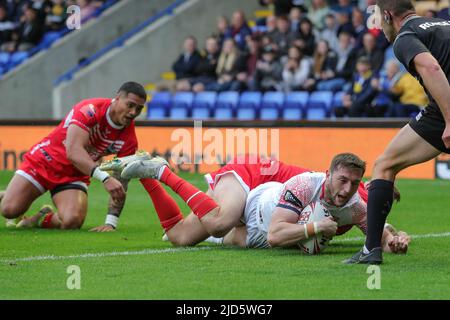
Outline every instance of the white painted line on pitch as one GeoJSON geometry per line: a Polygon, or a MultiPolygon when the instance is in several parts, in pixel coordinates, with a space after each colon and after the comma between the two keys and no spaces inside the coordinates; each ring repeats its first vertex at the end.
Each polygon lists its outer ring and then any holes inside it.
{"type": "Polygon", "coordinates": [[[76,255],[62,256],[46,255],[48,256],[34,256],[22,258],[12,259],[4,259],[0,260],[1,263],[8,263],[23,262],[36,261],[59,260],[71,259],[88,258],[106,257],[117,256],[142,255],[147,255],[165,253],[169,253],[186,252],[206,250],[212,249],[215,247],[197,247],[193,248],[189,247],[190,248],[178,248],[156,249],[148,249],[137,251],[110,252],[96,253],[88,253],[76,255]]]}
{"type": "MultiPolygon", "coordinates": [[[[0,263],[11,263],[22,262],[37,261],[60,260],[72,259],[87,258],[109,257],[116,256],[145,255],[168,253],[191,252],[214,249],[220,246],[207,246],[205,247],[172,248],[162,249],[148,249],[137,251],[110,252],[96,253],[88,253],[76,255],[60,256],[49,255],[45,256],[32,256],[23,258],[11,259],[4,259],[0,260],[0,263]]],[[[450,232],[446,232],[444,233],[423,234],[415,235],[411,235],[411,239],[429,238],[450,237],[450,232]]],[[[352,238],[348,238],[333,240],[333,243],[360,241],[366,240],[364,237],[354,237],[352,238]]]]}
{"type": "MultiPolygon", "coordinates": [[[[423,234],[415,235],[411,235],[412,240],[413,239],[430,238],[449,237],[450,236],[450,232],[447,232],[443,233],[423,234]]],[[[365,237],[352,237],[354,238],[349,238],[339,239],[333,240],[332,243],[347,242],[360,241],[365,240],[365,237]]]]}

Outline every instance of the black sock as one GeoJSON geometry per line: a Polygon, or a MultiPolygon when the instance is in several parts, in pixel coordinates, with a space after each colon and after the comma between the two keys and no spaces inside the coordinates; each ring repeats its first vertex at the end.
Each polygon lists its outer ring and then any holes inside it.
{"type": "Polygon", "coordinates": [[[367,233],[365,245],[369,251],[377,247],[381,247],[381,240],[385,223],[393,202],[393,189],[394,183],[387,180],[377,179],[370,182],[367,210],[367,233]]]}

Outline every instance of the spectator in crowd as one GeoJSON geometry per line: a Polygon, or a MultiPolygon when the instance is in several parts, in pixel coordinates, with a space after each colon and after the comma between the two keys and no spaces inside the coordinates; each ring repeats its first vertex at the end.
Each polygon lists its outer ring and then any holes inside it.
{"type": "Polygon", "coordinates": [[[250,90],[255,91],[260,91],[264,92],[269,91],[276,91],[281,89],[280,85],[282,78],[282,74],[283,68],[281,64],[277,58],[277,53],[275,49],[271,46],[267,46],[263,48],[261,59],[257,62],[256,69],[253,80],[250,87],[250,90]]]}
{"type": "Polygon", "coordinates": [[[317,44],[316,50],[314,56],[312,74],[305,84],[305,88],[310,91],[315,90],[317,85],[324,81],[330,80],[335,77],[337,63],[338,59],[337,55],[334,51],[330,49],[326,40],[320,40],[317,44]]]}
{"type": "Polygon", "coordinates": [[[315,37],[313,33],[313,25],[309,19],[306,18],[301,21],[300,25],[300,29],[298,33],[293,40],[293,44],[300,48],[305,55],[310,57],[313,55],[315,48],[315,37]]]}
{"type": "Polygon", "coordinates": [[[13,32],[11,38],[13,40],[2,45],[1,49],[4,51],[14,52],[15,51],[26,51],[37,45],[42,38],[44,30],[44,23],[38,18],[37,14],[37,10],[32,7],[28,6],[25,10],[23,20],[18,29],[13,32]]]}
{"type": "Polygon", "coordinates": [[[64,26],[67,16],[67,6],[64,0],[52,0],[53,4],[52,8],[47,16],[46,21],[47,28],[55,31],[60,29],[64,26]]]}
{"type": "Polygon", "coordinates": [[[322,31],[323,30],[325,26],[324,21],[326,16],[330,11],[330,9],[327,4],[326,0],[312,0],[311,4],[308,9],[308,13],[307,15],[310,20],[314,26],[314,27],[318,29],[318,31],[322,31]]]}
{"type": "Polygon", "coordinates": [[[369,116],[371,112],[371,103],[377,94],[377,90],[372,85],[373,73],[371,67],[371,62],[369,57],[363,56],[358,59],[356,66],[356,71],[351,89],[343,96],[343,106],[335,108],[335,113],[336,117],[342,117],[346,115],[353,117],[358,117],[369,116]]]}
{"type": "MultiPolygon", "coordinates": [[[[387,117],[410,117],[410,115],[418,113],[422,108],[428,104],[428,99],[424,90],[420,84],[409,72],[401,71],[399,63],[397,60],[393,59],[386,62],[386,72],[385,77],[380,77],[380,79],[372,79],[373,85],[378,91],[387,95],[392,99],[392,103],[388,103],[387,117]]],[[[384,114],[379,115],[384,117],[384,114]]]]}
{"type": "Polygon", "coordinates": [[[301,10],[306,11],[306,9],[303,5],[304,0],[259,0],[259,3],[263,6],[273,6],[274,8],[274,13],[276,17],[281,16],[287,16],[293,8],[298,8],[301,10]]]}
{"type": "Polygon", "coordinates": [[[437,13],[437,17],[445,20],[450,20],[450,8],[448,7],[444,8],[443,8],[437,13]]]}
{"type": "Polygon", "coordinates": [[[335,92],[340,90],[344,91],[348,91],[347,83],[351,82],[356,62],[356,53],[353,46],[352,39],[353,41],[352,35],[347,32],[341,32],[339,36],[339,46],[336,52],[337,56],[337,60],[336,69],[334,77],[330,71],[330,78],[327,80],[323,80],[318,83],[317,89],[323,91],[331,91],[335,92]]]}
{"type": "Polygon", "coordinates": [[[325,28],[319,33],[318,34],[318,39],[316,40],[325,40],[328,42],[329,46],[332,50],[337,51],[339,48],[339,42],[337,34],[338,26],[338,24],[335,16],[333,13],[329,13],[325,18],[325,28]]]}
{"type": "Polygon", "coordinates": [[[377,74],[383,66],[384,58],[384,52],[376,47],[376,39],[372,33],[368,32],[364,34],[363,41],[363,48],[359,49],[357,54],[357,58],[364,56],[369,57],[372,66],[372,70],[377,74]]]}
{"type": "Polygon", "coordinates": [[[284,65],[282,76],[282,86],[283,90],[287,92],[299,90],[304,90],[303,86],[307,79],[311,71],[311,65],[310,60],[303,58],[303,55],[299,48],[293,46],[289,48],[288,54],[287,61],[284,65]]]}
{"type": "Polygon", "coordinates": [[[284,57],[287,53],[290,43],[295,39],[295,33],[290,32],[290,27],[288,18],[285,16],[278,16],[277,19],[277,26],[276,30],[271,37],[272,41],[277,45],[279,55],[284,57]]]}
{"type": "Polygon", "coordinates": [[[216,70],[219,56],[220,52],[218,43],[217,39],[213,37],[210,37],[206,39],[205,50],[201,54],[201,58],[195,69],[194,74],[195,72],[196,76],[188,81],[194,92],[204,91],[204,86],[216,81],[216,70]]]}
{"type": "Polygon", "coordinates": [[[194,78],[197,74],[195,73],[199,62],[200,62],[201,58],[197,48],[197,41],[195,37],[190,36],[185,39],[183,46],[183,52],[173,64],[172,68],[176,75],[176,80],[184,79],[194,78]]]}
{"type": "Polygon", "coordinates": [[[335,13],[337,18],[338,24],[338,29],[337,31],[338,37],[341,32],[345,32],[349,33],[353,35],[354,34],[354,30],[353,25],[350,19],[351,15],[348,12],[344,11],[338,11],[335,13]]]}
{"type": "Polygon", "coordinates": [[[331,6],[331,10],[337,12],[335,11],[339,11],[342,12],[342,11],[346,12],[350,15],[352,12],[354,6],[351,4],[351,0],[339,0],[338,3],[338,4],[331,6]]]}
{"type": "Polygon", "coordinates": [[[355,48],[359,49],[363,47],[363,39],[364,35],[368,32],[368,30],[365,23],[364,15],[362,11],[355,7],[352,11],[351,17],[353,30],[353,35],[355,39],[355,48]]]}
{"type": "Polygon", "coordinates": [[[301,8],[302,7],[293,7],[289,13],[290,29],[292,32],[296,32],[298,31],[300,26],[300,22],[306,15],[306,10],[301,8]]]}
{"type": "Polygon", "coordinates": [[[277,32],[277,18],[273,15],[271,15],[266,18],[266,30],[265,35],[266,35],[272,39],[275,35],[277,32]]]}
{"type": "Polygon", "coordinates": [[[248,89],[250,83],[254,76],[256,69],[257,63],[259,59],[260,47],[260,41],[258,37],[253,36],[247,40],[247,50],[242,53],[242,60],[245,61],[245,70],[239,72],[236,76],[236,80],[238,83],[234,86],[238,88],[237,90],[242,91],[248,89]]]}
{"type": "Polygon", "coordinates": [[[229,22],[226,16],[218,16],[217,21],[216,32],[212,35],[218,40],[219,48],[222,48],[223,43],[226,38],[230,38],[231,36],[231,27],[229,26],[229,22]]]}
{"type": "Polygon", "coordinates": [[[246,50],[246,45],[247,37],[251,36],[252,32],[250,28],[247,23],[245,15],[243,11],[237,10],[232,14],[231,27],[231,36],[240,50],[246,50]]]}
{"type": "Polygon", "coordinates": [[[217,80],[216,82],[205,85],[205,90],[210,91],[216,91],[218,92],[231,90],[235,91],[239,91],[241,83],[237,79],[236,77],[240,72],[245,71],[245,59],[243,55],[241,55],[240,51],[237,47],[234,40],[230,38],[230,39],[225,40],[222,50],[219,56],[216,70],[217,80]]]}
{"type": "Polygon", "coordinates": [[[6,42],[12,41],[11,40],[12,32],[16,29],[17,25],[17,24],[12,21],[8,16],[7,10],[5,6],[4,5],[0,5],[0,45],[6,42]]]}
{"type": "Polygon", "coordinates": [[[77,5],[79,6],[80,10],[81,22],[84,23],[91,19],[92,18],[92,14],[95,12],[96,8],[96,7],[92,2],[91,0],[77,0],[77,5]]]}

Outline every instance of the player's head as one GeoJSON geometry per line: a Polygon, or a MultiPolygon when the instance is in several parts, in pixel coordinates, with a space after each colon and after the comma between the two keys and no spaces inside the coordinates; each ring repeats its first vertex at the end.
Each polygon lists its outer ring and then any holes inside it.
{"type": "Polygon", "coordinates": [[[119,89],[115,98],[113,99],[111,111],[110,115],[113,122],[121,126],[126,126],[130,125],[133,120],[140,114],[143,108],[147,98],[146,92],[142,85],[138,83],[134,82],[125,82],[119,89]]]}
{"type": "Polygon", "coordinates": [[[329,170],[327,173],[327,177],[325,185],[325,200],[332,204],[339,207],[345,205],[357,191],[366,169],[366,163],[357,156],[351,153],[343,153],[335,156],[332,161],[329,170]]]}
{"type": "Polygon", "coordinates": [[[377,4],[380,10],[382,23],[382,28],[385,35],[389,42],[393,42],[398,34],[400,26],[398,23],[397,27],[394,23],[394,19],[398,20],[403,18],[409,14],[415,13],[415,10],[411,0],[377,0],[377,4]]]}

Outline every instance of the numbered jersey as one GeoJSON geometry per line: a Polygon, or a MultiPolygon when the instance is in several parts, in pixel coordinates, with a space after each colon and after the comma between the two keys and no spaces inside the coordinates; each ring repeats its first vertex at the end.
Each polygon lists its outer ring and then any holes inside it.
{"type": "Polygon", "coordinates": [[[112,154],[116,154],[119,156],[124,156],[132,154],[137,150],[137,139],[135,133],[134,121],[129,127],[120,127],[113,123],[109,115],[109,111],[111,103],[111,99],[101,98],[95,98],[82,101],[75,105],[63,121],[46,137],[32,147],[25,157],[31,160],[43,157],[47,163],[55,172],[69,176],[85,176],[77,170],[67,158],[66,149],[66,138],[67,130],[70,125],[76,125],[89,133],[89,145],[85,148],[93,161],[98,161],[101,157],[112,154]]]}

